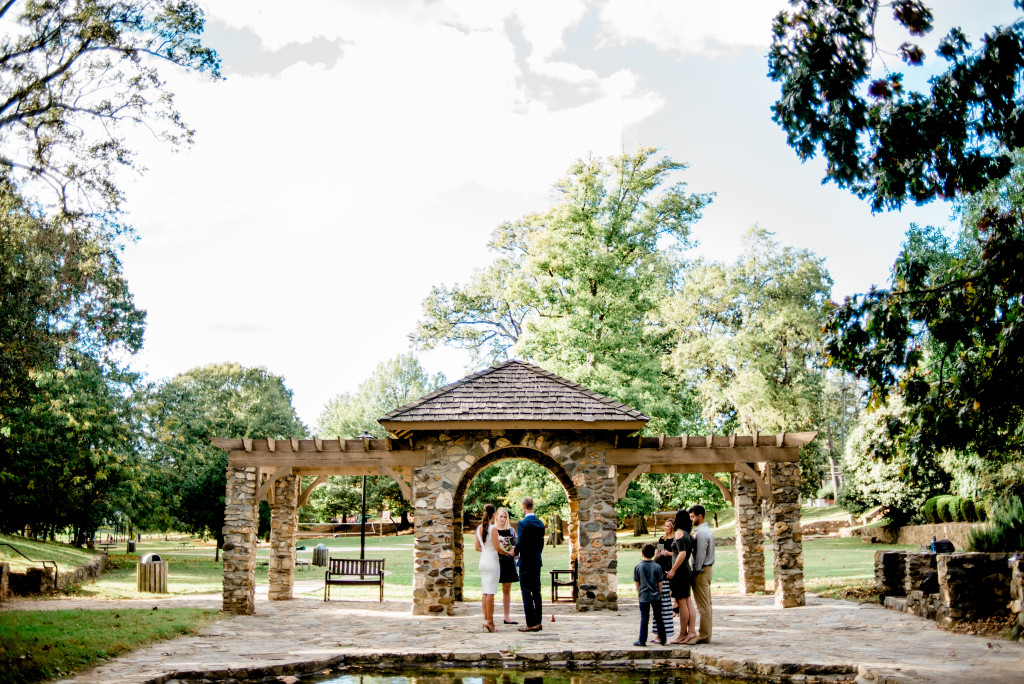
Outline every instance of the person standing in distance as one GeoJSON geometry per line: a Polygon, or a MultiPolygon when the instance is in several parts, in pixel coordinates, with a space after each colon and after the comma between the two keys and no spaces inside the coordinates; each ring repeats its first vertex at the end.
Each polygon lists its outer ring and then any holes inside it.
{"type": "Polygon", "coordinates": [[[525,497],[522,503],[524,517],[518,524],[515,552],[518,557],[520,584],[523,600],[526,625],[517,629],[521,632],[541,631],[542,606],[540,573],[542,565],[541,555],[544,547],[545,525],[533,514],[534,504],[532,497],[525,497]]]}
{"type": "Polygon", "coordinates": [[[715,560],[715,541],[709,525],[705,520],[705,508],[698,503],[690,509],[689,513],[694,529],[694,547],[692,571],[694,578],[694,596],[698,613],[700,617],[697,643],[710,643],[712,634],[712,613],[711,590],[712,571],[715,560]]]}

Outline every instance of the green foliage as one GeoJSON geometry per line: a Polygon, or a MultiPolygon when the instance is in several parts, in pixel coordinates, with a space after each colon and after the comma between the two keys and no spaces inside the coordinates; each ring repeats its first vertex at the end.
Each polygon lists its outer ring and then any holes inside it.
{"type": "Polygon", "coordinates": [[[218,611],[195,608],[142,609],[11,611],[0,612],[0,679],[6,682],[28,683],[66,677],[94,666],[99,662],[142,647],[153,642],[197,633],[199,629],[221,617],[218,611]]]}
{"type": "MultiPolygon", "coordinates": [[[[878,0],[795,0],[792,10],[780,13],[774,21],[774,40],[769,55],[769,76],[781,84],[781,95],[774,107],[774,120],[786,131],[789,144],[804,161],[821,151],[827,163],[827,179],[871,200],[875,209],[901,207],[908,199],[919,202],[974,192],[1009,173],[1009,151],[1023,145],[1019,107],[1024,69],[1024,21],[991,29],[976,51],[959,27],[939,41],[936,57],[944,61],[946,70],[928,80],[930,91],[916,91],[907,86],[901,73],[882,63],[888,46],[879,46],[876,23],[884,13],[878,0]],[[875,67],[883,69],[883,76],[875,78],[875,67]]],[[[908,67],[915,68],[925,64],[925,53],[916,40],[932,29],[932,13],[921,0],[901,0],[892,4],[896,31],[907,36],[897,52],[908,67]]]]}
{"type": "Polygon", "coordinates": [[[685,412],[675,377],[661,366],[669,341],[661,326],[651,324],[662,301],[672,293],[680,263],[679,249],[689,245],[690,228],[712,196],[687,193],[683,183],[673,180],[686,166],[667,158],[655,159],[656,150],[647,148],[609,159],[587,159],[576,162],[555,186],[558,202],[548,210],[504,224],[493,233],[490,246],[497,260],[465,286],[436,288],[424,303],[424,315],[411,339],[425,349],[442,343],[475,350],[479,358],[500,359],[513,353],[651,415],[650,432],[676,433],[685,412]]]}
{"type": "Polygon", "coordinates": [[[1024,502],[1018,497],[1013,496],[1001,499],[994,503],[989,522],[983,527],[972,529],[968,535],[968,548],[973,551],[986,552],[1003,552],[1024,551],[1024,502]]]}
{"type": "Polygon", "coordinates": [[[212,534],[220,543],[222,535],[226,481],[227,453],[210,445],[213,437],[238,438],[276,438],[305,437],[307,430],[291,406],[292,392],[285,387],[283,379],[262,368],[246,368],[232,362],[198,367],[176,376],[156,388],[148,407],[150,424],[150,459],[162,475],[151,484],[162,492],[162,503],[181,530],[196,534],[212,534]]]}
{"type": "MultiPolygon", "coordinates": [[[[780,245],[768,231],[755,227],[745,235],[735,264],[697,263],[686,270],[681,289],[663,304],[662,312],[667,328],[675,334],[676,342],[670,358],[671,366],[699,399],[703,428],[717,432],[773,432],[817,429],[825,419],[823,412],[825,381],[822,366],[820,335],[832,282],[820,258],[810,252],[780,245]]],[[[820,441],[802,452],[802,473],[807,495],[814,492],[820,480],[825,453],[820,441]]]]}
{"type": "MultiPolygon", "coordinates": [[[[884,439],[897,442],[917,472],[931,468],[943,454],[951,454],[947,471],[975,491],[1024,493],[1024,465],[1021,461],[1024,407],[1019,391],[1024,370],[1020,360],[1023,283],[1017,267],[1024,249],[1024,172],[1021,168],[1020,90],[1024,81],[1024,20],[990,30],[975,50],[958,27],[938,42],[937,55],[945,63],[929,81],[930,91],[915,91],[905,86],[902,74],[885,68],[884,76],[875,79],[872,69],[886,51],[878,45],[875,30],[881,4],[871,1],[799,0],[792,11],[778,15],[770,61],[770,76],[782,84],[782,94],[775,108],[775,120],[786,130],[790,144],[804,160],[820,150],[827,160],[827,178],[871,201],[874,208],[898,208],[908,200],[955,199],[962,221],[959,237],[951,242],[938,230],[913,227],[893,268],[890,287],[851,298],[835,311],[827,327],[826,351],[835,365],[867,381],[874,406],[899,393],[907,412],[884,439]]],[[[893,4],[897,27],[916,37],[931,29],[932,13],[921,0],[906,0],[893,4]]],[[[898,48],[903,60],[913,68],[925,63],[924,52],[913,37],[898,48]]]]}
{"type": "Polygon", "coordinates": [[[844,479],[838,503],[852,513],[859,513],[878,505],[884,506],[885,515],[898,525],[911,521],[931,497],[948,490],[950,480],[948,474],[932,460],[915,459],[893,435],[903,434],[897,427],[906,420],[906,410],[897,396],[887,405],[862,414],[848,440],[844,461],[844,479]]]}
{"type": "Polygon", "coordinates": [[[921,516],[927,524],[935,524],[939,521],[937,509],[938,505],[939,497],[931,497],[924,503],[920,510],[920,514],[921,516]]]}
{"type": "MultiPolygon", "coordinates": [[[[378,364],[373,374],[359,385],[355,393],[342,393],[330,400],[321,412],[317,427],[318,434],[353,439],[367,432],[377,438],[383,438],[386,432],[376,420],[395,409],[434,391],[447,383],[444,374],[429,375],[414,354],[408,353],[378,364]]],[[[330,477],[328,484],[313,491],[307,504],[320,520],[328,520],[357,512],[361,504],[361,477],[330,477]]],[[[411,504],[403,499],[399,486],[389,476],[370,476],[367,485],[367,509],[377,511],[387,509],[394,515],[411,512],[411,504]]]]}
{"type": "Polygon", "coordinates": [[[967,522],[978,522],[978,517],[975,502],[969,499],[964,499],[961,503],[961,511],[962,521],[967,522]]]}
{"type": "Polygon", "coordinates": [[[205,18],[197,5],[187,0],[113,0],[34,2],[13,0],[2,7],[7,29],[0,39],[0,142],[0,177],[22,186],[33,185],[56,192],[56,211],[67,216],[86,217],[105,214],[105,220],[113,221],[124,197],[116,184],[119,168],[138,168],[128,138],[141,133],[174,144],[190,142],[192,133],[177,110],[158,67],[170,65],[219,77],[219,59],[214,51],[200,44],[205,18]]]}
{"type": "Polygon", "coordinates": [[[954,518],[953,512],[951,507],[954,497],[948,495],[940,496],[936,508],[938,521],[948,523],[953,522],[954,518]]]}

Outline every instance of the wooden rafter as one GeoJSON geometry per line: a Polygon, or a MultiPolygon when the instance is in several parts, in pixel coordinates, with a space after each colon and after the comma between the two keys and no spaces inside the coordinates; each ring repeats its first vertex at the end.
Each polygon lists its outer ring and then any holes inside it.
{"type": "Polygon", "coordinates": [[[772,495],[772,491],[770,485],[761,477],[759,472],[754,468],[752,464],[746,463],[736,463],[735,466],[737,470],[749,476],[754,480],[759,496],[763,499],[771,499],[772,495]]]}
{"type": "Polygon", "coordinates": [[[403,473],[400,473],[390,466],[379,466],[380,473],[391,477],[398,485],[405,500],[411,502],[412,500],[412,491],[411,484],[403,477],[403,473]]]}
{"type": "Polygon", "coordinates": [[[308,501],[309,496],[315,488],[327,482],[328,478],[328,475],[319,475],[314,479],[315,480],[302,490],[298,498],[298,507],[304,506],[308,501]]]}
{"type": "Polygon", "coordinates": [[[616,493],[616,500],[624,498],[630,484],[636,477],[643,473],[650,472],[650,464],[641,464],[634,467],[617,486],[616,493]]]}
{"type": "Polygon", "coordinates": [[[292,474],[292,467],[277,467],[273,472],[269,473],[268,479],[261,484],[257,496],[257,501],[262,500],[266,496],[268,491],[276,480],[283,476],[287,476],[292,474]]]}
{"type": "Polygon", "coordinates": [[[701,473],[704,478],[718,487],[725,501],[732,503],[733,499],[729,488],[715,474],[707,473],[701,473]]]}

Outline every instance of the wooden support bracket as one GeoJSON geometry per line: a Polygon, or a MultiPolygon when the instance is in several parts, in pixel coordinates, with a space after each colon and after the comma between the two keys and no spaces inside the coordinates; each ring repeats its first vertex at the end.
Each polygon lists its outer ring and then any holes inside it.
{"type": "Polygon", "coordinates": [[[270,474],[267,480],[260,485],[257,496],[257,501],[261,500],[266,496],[268,491],[275,481],[281,477],[291,475],[293,469],[290,467],[278,467],[270,474]]]}
{"type": "Polygon", "coordinates": [[[328,475],[319,475],[304,489],[303,489],[298,498],[297,507],[305,506],[310,495],[314,489],[322,484],[326,483],[328,479],[328,475]]]}
{"type": "Polygon", "coordinates": [[[650,471],[650,464],[641,464],[632,469],[632,470],[618,486],[616,492],[616,500],[624,498],[630,484],[637,476],[650,471]]]}
{"type": "Polygon", "coordinates": [[[701,473],[704,478],[718,487],[721,492],[723,497],[727,502],[732,503],[733,499],[729,489],[716,475],[708,473],[701,473]]]}
{"type": "Polygon", "coordinates": [[[412,502],[411,484],[405,480],[401,473],[398,472],[390,466],[380,466],[380,470],[382,474],[391,477],[399,486],[403,497],[407,502],[412,502]]]}
{"type": "Polygon", "coordinates": [[[753,464],[743,463],[736,463],[735,466],[737,470],[747,475],[753,479],[757,488],[758,494],[762,499],[769,500],[772,498],[772,490],[768,483],[761,477],[759,472],[753,466],[753,464]]]}

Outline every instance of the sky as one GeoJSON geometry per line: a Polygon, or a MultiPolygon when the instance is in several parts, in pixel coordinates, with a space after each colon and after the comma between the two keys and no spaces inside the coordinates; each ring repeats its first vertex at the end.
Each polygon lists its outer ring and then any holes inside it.
{"type": "MultiPolygon", "coordinates": [[[[948,226],[949,206],[938,203],[880,215],[835,185],[823,185],[820,159],[801,164],[770,116],[779,88],[766,76],[772,17],[786,4],[772,0],[531,0],[519,2],[488,0],[305,0],[295,3],[264,0],[199,0],[207,19],[205,42],[221,54],[223,80],[164,70],[184,119],[196,132],[194,145],[174,152],[149,139],[138,145],[147,170],[126,180],[128,218],[137,235],[122,259],[137,304],[148,312],[145,348],[132,364],[156,382],[205,363],[230,362],[263,367],[283,377],[302,420],[312,428],[329,398],[355,389],[383,361],[410,350],[408,339],[432,285],[463,283],[492,260],[485,243],[498,224],[551,206],[553,185],[578,157],[608,157],[649,145],[690,167],[679,176],[690,191],[717,193],[694,230],[698,254],[723,262],[736,259],[741,235],[755,223],[773,232],[783,244],[810,250],[823,258],[833,278],[835,301],[884,282],[909,224],[948,226]]],[[[956,24],[976,39],[986,28],[1016,19],[1011,0],[945,0],[933,3],[937,25],[925,47],[956,24]]],[[[418,354],[424,367],[453,381],[472,371],[464,353],[442,349],[418,354]]],[[[893,48],[905,39],[893,33],[882,36],[893,48]]]]}

